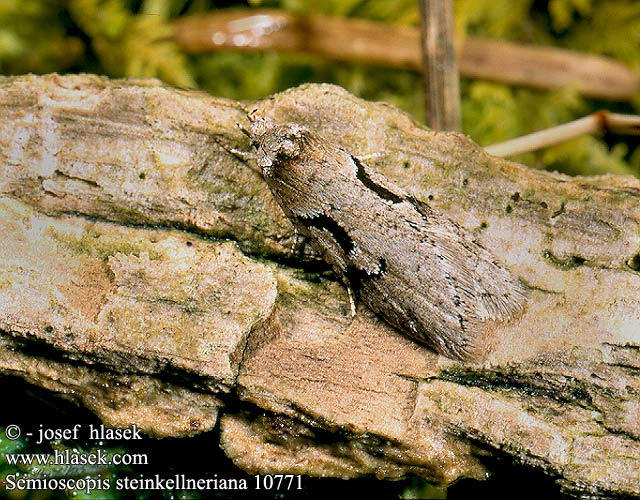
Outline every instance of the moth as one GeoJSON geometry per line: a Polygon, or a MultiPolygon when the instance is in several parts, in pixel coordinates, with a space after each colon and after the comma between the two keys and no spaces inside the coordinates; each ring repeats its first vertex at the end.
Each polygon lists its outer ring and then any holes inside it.
{"type": "Polygon", "coordinates": [[[249,135],[257,151],[257,162],[270,189],[286,215],[331,266],[344,283],[372,310],[393,326],[448,357],[465,360],[474,359],[485,350],[483,338],[499,323],[511,320],[523,311],[526,301],[525,286],[464,228],[437,210],[411,196],[378,173],[368,168],[364,162],[297,123],[278,124],[260,117],[250,116],[252,123],[249,135]]]}

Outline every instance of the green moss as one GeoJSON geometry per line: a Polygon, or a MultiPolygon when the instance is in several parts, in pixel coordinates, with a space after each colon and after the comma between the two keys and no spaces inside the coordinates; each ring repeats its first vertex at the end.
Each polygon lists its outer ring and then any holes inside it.
{"type": "Polygon", "coordinates": [[[605,55],[615,58],[627,64],[636,70],[640,70],[640,2],[632,0],[590,0],[591,7],[580,13],[574,14],[561,40],[564,46],[578,50],[605,55]]]}
{"type": "Polygon", "coordinates": [[[629,148],[623,143],[619,143],[610,148],[597,138],[589,136],[584,136],[548,149],[541,153],[544,164],[553,169],[561,170],[566,173],[577,175],[593,175],[610,173],[619,174],[638,174],[638,169],[633,168],[625,159],[629,148]]]}
{"type": "Polygon", "coordinates": [[[514,133],[518,135],[523,133],[524,127],[522,118],[518,110],[518,102],[514,90],[505,85],[481,81],[464,81],[462,87],[462,91],[468,97],[462,102],[463,120],[463,130],[482,145],[490,144],[506,140],[512,137],[514,133]]]}
{"type": "Polygon", "coordinates": [[[530,17],[532,10],[533,0],[457,0],[455,4],[456,28],[458,33],[466,33],[493,38],[522,38],[530,36],[534,23],[530,17]]]}
{"type": "Polygon", "coordinates": [[[46,0],[3,0],[0,4],[0,69],[3,73],[14,74],[30,72],[40,73],[66,70],[80,62],[85,53],[82,41],[64,25],[65,12],[60,3],[46,0]]]}

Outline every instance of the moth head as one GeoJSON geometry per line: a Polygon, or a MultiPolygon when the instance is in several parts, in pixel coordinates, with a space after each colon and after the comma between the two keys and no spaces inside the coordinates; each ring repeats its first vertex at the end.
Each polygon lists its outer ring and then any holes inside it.
{"type": "Polygon", "coordinates": [[[270,120],[265,118],[249,115],[251,122],[251,127],[249,133],[253,145],[257,151],[257,160],[258,166],[262,169],[263,175],[268,176],[273,175],[273,168],[289,160],[294,160],[299,157],[302,152],[302,142],[307,129],[302,126],[295,123],[277,124],[270,120]]]}

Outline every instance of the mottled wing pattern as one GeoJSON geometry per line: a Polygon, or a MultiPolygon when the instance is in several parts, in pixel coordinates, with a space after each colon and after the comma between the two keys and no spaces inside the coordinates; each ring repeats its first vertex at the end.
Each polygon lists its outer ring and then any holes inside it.
{"type": "Polygon", "coordinates": [[[523,284],[465,229],[432,207],[413,198],[379,174],[369,170],[364,163],[297,124],[278,125],[260,120],[252,132],[259,154],[258,162],[273,193],[287,215],[303,234],[307,235],[343,280],[359,293],[364,303],[392,325],[447,356],[463,359],[476,357],[482,350],[482,338],[498,322],[511,320],[525,309],[526,296],[523,284]]]}

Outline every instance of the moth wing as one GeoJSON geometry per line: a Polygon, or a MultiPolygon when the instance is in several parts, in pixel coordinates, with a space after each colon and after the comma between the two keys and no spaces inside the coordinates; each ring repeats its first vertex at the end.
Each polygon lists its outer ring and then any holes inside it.
{"type": "MultiPolygon", "coordinates": [[[[486,249],[473,240],[472,235],[453,221],[429,206],[407,196],[407,202],[412,204],[422,217],[413,219],[412,231],[384,243],[394,245],[392,251],[382,252],[377,248],[372,255],[362,255],[359,261],[365,262],[377,257],[377,252],[388,254],[383,279],[373,279],[364,283],[363,301],[393,325],[420,341],[432,346],[440,353],[462,359],[477,358],[486,343],[485,337],[499,322],[511,319],[524,307],[524,293],[521,283],[506,269],[497,263],[486,249]]],[[[389,234],[393,228],[380,227],[380,231],[389,234]]]]}
{"type": "Polygon", "coordinates": [[[447,259],[453,263],[460,272],[457,276],[463,291],[478,300],[478,315],[484,320],[508,320],[517,315],[524,309],[526,299],[524,285],[508,271],[504,266],[497,262],[492,254],[465,229],[454,221],[437,212],[426,204],[411,197],[410,201],[425,220],[441,219],[438,224],[425,226],[427,230],[438,240],[438,245],[445,253],[447,259]]]}

